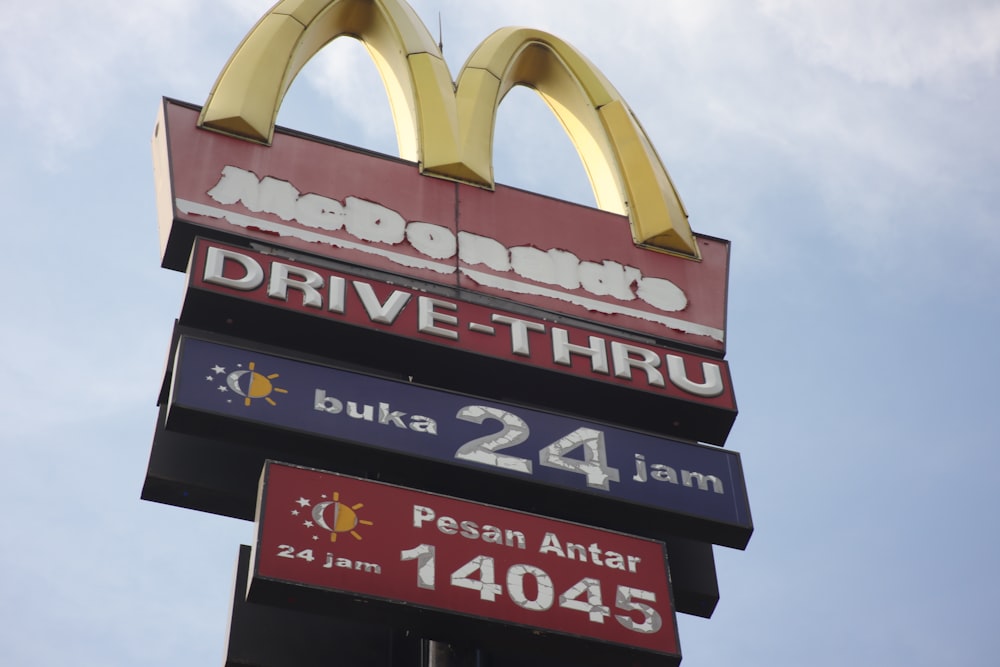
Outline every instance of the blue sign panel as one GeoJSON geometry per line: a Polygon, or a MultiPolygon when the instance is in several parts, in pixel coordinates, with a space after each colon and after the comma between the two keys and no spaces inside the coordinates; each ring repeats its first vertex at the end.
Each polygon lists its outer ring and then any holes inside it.
{"type": "Polygon", "coordinates": [[[179,345],[174,369],[166,427],[192,429],[177,425],[194,413],[213,425],[204,433],[222,437],[231,424],[256,425],[320,439],[329,450],[329,465],[336,470],[337,456],[351,453],[340,444],[376,449],[384,453],[447,465],[446,474],[480,480],[485,472],[491,481],[515,480],[571,494],[565,498],[606,499],[611,510],[653,510],[672,528],[718,544],[744,549],[753,529],[738,452],[684,442],[579,419],[399,382],[184,336],[179,345]]]}

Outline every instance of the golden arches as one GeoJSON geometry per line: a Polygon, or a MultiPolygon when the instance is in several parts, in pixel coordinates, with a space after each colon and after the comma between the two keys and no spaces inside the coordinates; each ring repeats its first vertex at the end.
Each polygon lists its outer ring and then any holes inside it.
{"type": "Polygon", "coordinates": [[[522,28],[505,28],[494,33],[481,43],[464,64],[456,86],[433,38],[411,8],[401,0],[282,0],[248,33],[219,76],[199,119],[200,126],[258,142],[270,144],[278,111],[288,87],[305,64],[325,45],[339,36],[352,36],[366,44],[387,89],[401,157],[418,162],[423,173],[493,188],[492,149],[497,106],[515,84],[535,88],[560,121],[580,155],[600,208],[629,215],[635,242],[698,258],[699,253],[682,204],[653,146],[624,100],[599,70],[570,45],[545,32],[522,28]]]}
{"type": "Polygon", "coordinates": [[[263,143],[270,143],[278,111],[285,94],[300,70],[326,44],[340,36],[355,37],[365,44],[377,66],[387,91],[394,118],[401,156],[418,162],[425,144],[420,138],[433,133],[421,127],[418,113],[431,120],[449,112],[447,98],[441,94],[442,87],[451,88],[450,74],[437,46],[423,24],[406,3],[389,0],[282,0],[253,27],[233,54],[218,78],[199,119],[199,125],[225,133],[263,143]]]}

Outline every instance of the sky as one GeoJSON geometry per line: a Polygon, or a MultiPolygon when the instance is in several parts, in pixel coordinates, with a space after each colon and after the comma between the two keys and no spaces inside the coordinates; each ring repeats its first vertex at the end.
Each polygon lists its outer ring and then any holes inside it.
{"type": "MultiPolygon", "coordinates": [[[[722,597],[713,618],[678,617],[684,666],[994,665],[1000,644],[994,625],[1000,588],[997,502],[989,475],[1000,467],[997,392],[1000,261],[1000,2],[964,0],[717,0],[533,1],[413,0],[413,8],[436,33],[439,15],[446,59],[454,76],[475,44],[497,28],[514,24],[548,30],[577,47],[608,76],[638,116],[669,170],[697,232],[732,240],[727,353],[741,413],[726,445],[742,454],[756,531],[746,551],[715,548],[722,597]]],[[[251,523],[140,501],[170,331],[183,297],[184,277],[160,268],[149,141],[162,95],[202,105],[227,56],[270,3],[266,0],[173,0],[168,3],[36,1],[0,19],[0,119],[6,135],[0,155],[0,225],[7,250],[0,264],[0,508],[0,665],[136,665],[222,664],[236,549],[253,538],[251,523]]],[[[278,124],[388,153],[397,150],[385,93],[362,48],[339,39],[305,68],[282,106],[278,124]]],[[[499,109],[495,162],[497,181],[592,205],[593,198],[576,153],[534,93],[517,88],[499,109]]]]}

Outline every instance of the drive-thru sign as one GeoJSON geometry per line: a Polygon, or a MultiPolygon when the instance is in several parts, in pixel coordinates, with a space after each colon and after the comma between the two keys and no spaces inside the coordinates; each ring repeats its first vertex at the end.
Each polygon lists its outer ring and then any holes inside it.
{"type": "Polygon", "coordinates": [[[403,285],[397,277],[354,273],[303,258],[296,261],[271,251],[253,251],[202,239],[194,247],[181,323],[191,326],[224,331],[322,356],[335,356],[391,373],[405,374],[419,382],[481,394],[519,397],[520,401],[627,423],[631,426],[715,444],[724,443],[737,413],[727,361],[628,337],[625,333],[589,330],[572,321],[557,321],[512,310],[507,304],[474,302],[442,289],[435,291],[427,285],[403,285]]]}

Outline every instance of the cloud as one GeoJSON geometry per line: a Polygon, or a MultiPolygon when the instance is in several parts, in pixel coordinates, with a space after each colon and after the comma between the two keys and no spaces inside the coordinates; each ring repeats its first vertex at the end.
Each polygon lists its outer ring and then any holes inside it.
{"type": "Polygon", "coordinates": [[[816,66],[828,68],[862,83],[879,83],[902,87],[912,86],[922,82],[943,83],[971,69],[993,74],[1000,60],[1000,8],[993,3],[922,0],[907,3],[875,2],[860,0],[803,3],[790,0],[760,0],[759,5],[764,17],[773,22],[792,43],[799,58],[816,66]]]}
{"type": "MultiPolygon", "coordinates": [[[[130,3],[109,0],[75,3],[44,0],[32,4],[31,11],[19,12],[0,24],[0,79],[6,83],[6,94],[0,98],[0,110],[18,130],[28,134],[43,162],[53,171],[61,168],[66,150],[73,151],[96,144],[101,133],[110,129],[107,120],[118,106],[132,101],[125,97],[146,89],[153,81],[188,89],[194,81],[201,82],[199,96],[206,95],[223,60],[210,54],[224,48],[225,40],[218,33],[220,7],[197,0],[173,0],[168,3],[130,3]]],[[[268,0],[242,3],[247,14],[254,5],[262,12],[268,0]]],[[[238,37],[233,36],[230,49],[238,45],[238,37]]],[[[226,4],[235,8],[241,4],[231,0],[226,4]]]]}
{"type": "MultiPolygon", "coordinates": [[[[357,144],[376,150],[394,155],[398,154],[393,122],[387,95],[375,65],[362,43],[346,36],[328,44],[303,70],[290,90],[286,100],[289,108],[301,98],[303,103],[320,107],[303,110],[303,116],[319,116],[329,131],[319,131],[322,136],[357,144]],[[304,86],[312,87],[321,97],[311,100],[300,90],[304,86]]],[[[307,129],[295,124],[295,129],[307,129]]],[[[282,117],[282,124],[289,122],[282,117]]]]}

